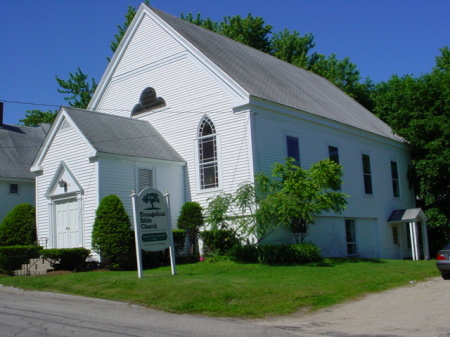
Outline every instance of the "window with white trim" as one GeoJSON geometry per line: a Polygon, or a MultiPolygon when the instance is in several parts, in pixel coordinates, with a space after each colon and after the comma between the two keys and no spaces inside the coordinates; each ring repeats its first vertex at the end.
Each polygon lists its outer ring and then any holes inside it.
{"type": "Polygon", "coordinates": [[[397,162],[393,161],[390,162],[391,168],[392,186],[393,192],[393,196],[396,197],[400,197],[400,189],[399,180],[398,167],[397,162]]]}
{"type": "Polygon", "coordinates": [[[204,116],[200,124],[198,132],[199,173],[200,181],[200,188],[203,189],[215,188],[219,186],[218,161],[217,138],[215,127],[209,117],[204,116]]]}
{"type": "MultiPolygon", "coordinates": [[[[332,146],[328,146],[329,159],[339,164],[339,152],[337,147],[332,146]]],[[[336,190],[341,190],[341,184],[339,183],[335,185],[337,186],[333,186],[333,189],[336,190]]]]}
{"type": "Polygon", "coordinates": [[[289,158],[293,158],[294,160],[294,165],[300,166],[299,142],[298,137],[286,136],[286,145],[287,157],[289,158]]]}
{"type": "Polygon", "coordinates": [[[366,154],[362,154],[363,178],[364,176],[364,189],[366,194],[373,194],[372,180],[371,173],[370,156],[366,154]]]}
{"type": "Polygon", "coordinates": [[[347,255],[351,256],[353,255],[357,255],[356,239],[355,228],[355,220],[351,219],[346,219],[345,222],[346,237],[347,255]]]}

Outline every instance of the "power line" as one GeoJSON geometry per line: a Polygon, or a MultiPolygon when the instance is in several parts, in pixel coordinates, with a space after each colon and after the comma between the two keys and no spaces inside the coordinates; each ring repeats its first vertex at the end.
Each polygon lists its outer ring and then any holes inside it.
{"type": "Polygon", "coordinates": [[[12,101],[8,100],[0,99],[1,102],[8,103],[16,104],[29,105],[41,106],[54,107],[60,107],[61,105],[42,104],[40,103],[25,102],[17,101],[12,101]]]}
{"type": "MultiPolygon", "coordinates": [[[[203,111],[201,110],[190,111],[188,110],[178,111],[174,110],[169,107],[166,107],[157,112],[163,112],[167,113],[167,112],[180,114],[181,113],[203,114],[228,112],[231,110],[224,110],[212,109],[203,111]]],[[[26,102],[8,100],[0,99],[0,102],[15,104],[29,105],[40,106],[53,107],[60,108],[65,105],[57,105],[40,103],[26,102]]],[[[109,108],[93,109],[83,108],[71,107],[71,108],[84,110],[96,112],[103,112],[107,113],[109,111],[114,112],[122,112],[131,113],[131,109],[119,109],[109,108]]],[[[156,110],[152,111],[147,111],[150,112],[156,112],[156,110]]],[[[70,107],[69,105],[66,106],[70,107]]]]}

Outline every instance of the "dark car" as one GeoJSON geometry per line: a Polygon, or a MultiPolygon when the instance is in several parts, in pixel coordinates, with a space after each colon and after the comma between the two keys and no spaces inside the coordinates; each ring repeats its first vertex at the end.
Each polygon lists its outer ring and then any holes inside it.
{"type": "Polygon", "coordinates": [[[450,279],[450,243],[449,243],[442,249],[438,251],[437,256],[437,260],[436,265],[440,272],[441,272],[442,278],[446,280],[450,279]]]}

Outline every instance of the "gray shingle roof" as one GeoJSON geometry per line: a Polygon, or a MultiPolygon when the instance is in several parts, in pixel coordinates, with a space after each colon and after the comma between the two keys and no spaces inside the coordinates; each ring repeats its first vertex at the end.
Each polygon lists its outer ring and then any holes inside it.
{"type": "Polygon", "coordinates": [[[7,178],[12,179],[16,178],[25,179],[34,179],[35,175],[29,170],[36,156],[45,137],[45,131],[40,127],[33,127],[6,125],[3,125],[0,129],[0,178],[7,178]]]}
{"type": "Polygon", "coordinates": [[[174,29],[229,76],[241,86],[252,96],[277,103],[361,129],[389,138],[399,140],[387,125],[330,82],[322,77],[230,39],[149,6],[152,11],[174,29]]]}
{"type": "Polygon", "coordinates": [[[413,209],[409,209],[395,210],[393,211],[388,219],[388,222],[400,222],[413,221],[417,219],[423,212],[421,208],[415,208],[413,209]]]}
{"type": "Polygon", "coordinates": [[[155,159],[180,162],[184,162],[184,160],[155,129],[149,122],[145,121],[79,109],[74,108],[64,107],[64,109],[90,143],[98,152],[105,153],[129,156],[155,159]]]}

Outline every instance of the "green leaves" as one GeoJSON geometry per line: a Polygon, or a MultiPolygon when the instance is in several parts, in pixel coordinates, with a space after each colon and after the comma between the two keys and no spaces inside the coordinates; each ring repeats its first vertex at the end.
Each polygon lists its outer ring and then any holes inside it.
{"type": "Polygon", "coordinates": [[[9,213],[7,213],[0,225],[0,246],[29,245],[35,244],[36,240],[36,232],[35,207],[27,203],[17,204],[9,213]]]}
{"type": "Polygon", "coordinates": [[[36,127],[37,126],[41,123],[47,123],[52,124],[56,116],[57,112],[55,111],[50,111],[50,110],[46,112],[40,110],[34,109],[36,110],[28,110],[26,111],[26,115],[24,119],[19,120],[23,125],[28,126],[36,127]]]}
{"type": "Polygon", "coordinates": [[[68,102],[70,106],[84,109],[87,107],[94,92],[97,86],[96,81],[92,78],[89,84],[88,76],[82,72],[79,67],[75,73],[69,73],[69,80],[64,80],[56,76],[56,80],[62,89],[58,89],[58,92],[66,94],[70,95],[64,98],[68,102]]]}
{"type": "Polygon", "coordinates": [[[333,190],[333,186],[338,186],[341,182],[342,173],[340,165],[328,159],[313,164],[308,171],[293,164],[293,159],[287,159],[285,163],[275,163],[272,172],[271,176],[261,173],[256,176],[256,186],[250,183],[243,183],[234,194],[221,194],[210,200],[208,205],[206,221],[211,225],[212,229],[218,228],[222,229],[231,226],[237,229],[239,233],[248,237],[256,237],[259,241],[266,237],[279,226],[285,226],[289,228],[295,233],[299,228],[306,231],[307,225],[313,223],[313,217],[327,211],[332,211],[340,213],[344,210],[347,203],[345,194],[333,190]]]}
{"type": "Polygon", "coordinates": [[[441,51],[441,55],[436,58],[436,65],[430,73],[416,77],[408,75],[402,77],[392,76],[388,81],[378,84],[373,93],[376,114],[393,128],[392,129],[412,145],[412,162],[415,176],[410,177],[418,194],[425,204],[429,219],[428,224],[432,226],[448,226],[450,219],[450,83],[450,52],[448,47],[443,47],[441,51]]]}
{"type": "Polygon", "coordinates": [[[130,221],[122,202],[116,195],[109,195],[102,199],[96,211],[96,215],[93,227],[92,236],[92,246],[95,251],[100,254],[103,263],[108,267],[119,269],[128,269],[134,264],[133,257],[134,248],[133,237],[130,221]]]}
{"type": "Polygon", "coordinates": [[[262,173],[257,176],[256,180],[257,184],[266,195],[260,202],[256,213],[262,223],[270,223],[274,226],[282,225],[295,230],[308,224],[314,223],[313,218],[323,212],[330,211],[340,213],[344,210],[347,203],[345,194],[332,190],[333,186],[338,186],[341,182],[341,178],[342,174],[340,165],[328,159],[313,164],[309,170],[306,170],[293,164],[293,158],[288,158],[285,163],[275,163],[272,172],[272,177],[268,177],[262,173]]]}

